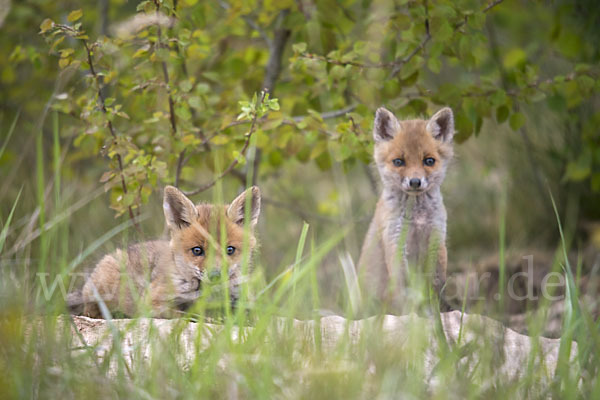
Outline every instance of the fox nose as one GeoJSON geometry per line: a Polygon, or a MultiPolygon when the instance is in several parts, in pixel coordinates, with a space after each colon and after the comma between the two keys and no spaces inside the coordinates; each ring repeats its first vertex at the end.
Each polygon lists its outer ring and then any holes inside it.
{"type": "Polygon", "coordinates": [[[218,269],[214,269],[208,272],[208,277],[209,281],[214,282],[220,280],[221,275],[221,271],[218,269]]]}
{"type": "Polygon", "coordinates": [[[409,182],[411,188],[417,189],[418,188],[421,186],[421,180],[418,178],[411,178],[409,182]]]}

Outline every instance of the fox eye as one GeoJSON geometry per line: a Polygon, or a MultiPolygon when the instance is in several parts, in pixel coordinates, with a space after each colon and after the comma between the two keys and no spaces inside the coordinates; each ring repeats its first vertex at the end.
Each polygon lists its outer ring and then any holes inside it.
{"type": "Polygon", "coordinates": [[[191,250],[194,256],[203,256],[204,254],[204,250],[203,248],[199,246],[196,246],[191,249],[191,250]]]}
{"type": "Polygon", "coordinates": [[[435,163],[435,159],[431,157],[428,157],[424,159],[423,163],[427,166],[433,166],[435,163]]]}
{"type": "Polygon", "coordinates": [[[400,158],[397,158],[392,161],[394,166],[399,167],[406,165],[404,160],[400,158]]]}
{"type": "Polygon", "coordinates": [[[228,246],[226,250],[227,250],[227,255],[233,255],[236,249],[236,248],[232,246],[228,246]]]}

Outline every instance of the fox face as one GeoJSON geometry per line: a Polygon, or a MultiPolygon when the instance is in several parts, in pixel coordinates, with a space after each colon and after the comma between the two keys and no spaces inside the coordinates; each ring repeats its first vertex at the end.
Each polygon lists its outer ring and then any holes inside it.
{"type": "Polygon", "coordinates": [[[398,190],[409,195],[417,195],[440,186],[445,176],[448,164],[453,155],[452,140],[454,133],[454,123],[453,114],[450,108],[444,108],[439,111],[429,120],[411,120],[399,121],[391,112],[384,108],[379,108],[376,113],[373,131],[375,142],[374,157],[385,188],[398,190]]]}
{"type": "MultiPolygon", "coordinates": [[[[253,234],[260,212],[260,192],[258,187],[252,187],[240,195],[228,206],[205,204],[194,205],[184,194],[174,187],[169,186],[165,188],[163,207],[167,225],[169,229],[171,238],[169,243],[173,256],[177,272],[183,276],[196,278],[194,283],[186,279],[188,285],[199,285],[203,282],[220,279],[222,268],[226,266],[230,280],[238,278],[240,273],[243,253],[245,220],[246,216],[246,198],[250,207],[248,225],[250,232],[248,242],[250,255],[256,246],[256,240],[253,234]]],[[[190,287],[189,290],[196,290],[200,287],[190,287]]]]}

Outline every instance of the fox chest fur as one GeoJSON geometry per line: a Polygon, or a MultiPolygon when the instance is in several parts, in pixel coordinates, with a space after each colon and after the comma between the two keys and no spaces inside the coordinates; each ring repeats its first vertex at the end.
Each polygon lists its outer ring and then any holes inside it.
{"type": "Polygon", "coordinates": [[[403,257],[403,262],[412,265],[422,265],[426,260],[429,251],[437,245],[434,241],[445,238],[446,232],[446,211],[443,204],[442,196],[439,190],[419,197],[400,194],[384,193],[376,209],[376,223],[380,229],[381,240],[386,248],[394,250],[403,257]]]}

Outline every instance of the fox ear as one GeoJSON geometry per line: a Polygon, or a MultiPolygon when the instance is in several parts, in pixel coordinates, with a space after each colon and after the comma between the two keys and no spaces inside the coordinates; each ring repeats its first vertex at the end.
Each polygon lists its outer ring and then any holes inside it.
{"type": "Polygon", "coordinates": [[[252,186],[233,200],[227,210],[227,217],[237,224],[240,225],[244,225],[246,214],[246,200],[249,196],[250,208],[249,216],[250,218],[250,226],[254,227],[257,223],[260,212],[261,200],[261,196],[259,188],[256,186],[252,186]]]}
{"type": "Polygon", "coordinates": [[[451,142],[454,135],[454,120],[453,113],[451,109],[446,107],[437,112],[428,122],[426,128],[429,133],[437,140],[445,142],[451,142]]]}
{"type": "Polygon", "coordinates": [[[373,134],[376,143],[378,142],[391,140],[401,129],[401,125],[399,120],[388,110],[382,107],[377,109],[374,121],[373,134]]]}
{"type": "Polygon", "coordinates": [[[193,202],[186,197],[180,190],[172,186],[167,186],[164,190],[164,195],[163,208],[165,217],[167,224],[170,229],[180,229],[189,226],[197,216],[197,209],[193,202]]]}

